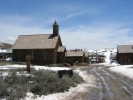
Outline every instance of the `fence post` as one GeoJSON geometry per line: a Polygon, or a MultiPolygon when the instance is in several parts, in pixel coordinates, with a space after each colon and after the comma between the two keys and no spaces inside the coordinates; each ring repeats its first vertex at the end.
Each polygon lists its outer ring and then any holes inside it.
{"type": "Polygon", "coordinates": [[[31,56],[29,55],[26,56],[27,68],[27,70],[30,74],[30,66],[31,62],[30,59],[31,61],[31,56]]]}

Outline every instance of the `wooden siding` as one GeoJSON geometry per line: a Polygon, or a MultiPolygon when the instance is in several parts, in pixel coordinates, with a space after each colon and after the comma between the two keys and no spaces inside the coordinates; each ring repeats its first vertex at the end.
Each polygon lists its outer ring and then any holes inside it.
{"type": "MultiPolygon", "coordinates": [[[[62,46],[62,43],[60,37],[59,37],[57,41],[56,45],[54,49],[13,49],[13,61],[18,61],[25,62],[26,60],[26,56],[29,55],[31,56],[31,63],[36,64],[53,64],[57,63],[57,58],[58,60],[57,55],[57,51],[59,46],[62,46]]],[[[65,59],[65,50],[61,56],[58,61],[61,63],[64,63],[64,60],[61,59],[65,59]]]]}
{"type": "Polygon", "coordinates": [[[65,52],[58,52],[57,55],[57,63],[64,63],[65,61],[65,52]]]}
{"type": "Polygon", "coordinates": [[[117,56],[118,63],[125,65],[126,64],[133,64],[133,53],[118,53],[117,56]]]}
{"type": "Polygon", "coordinates": [[[79,56],[81,57],[66,57],[65,59],[65,63],[70,63],[68,64],[73,65],[73,63],[77,62],[76,61],[80,62],[84,62],[84,56],[79,56]]]}
{"type": "MultiPolygon", "coordinates": [[[[58,60],[58,58],[57,54],[58,56],[57,51],[59,46],[62,46],[62,43],[60,37],[59,37],[56,44],[54,51],[54,57],[53,55],[54,59],[54,64],[57,63],[59,62],[57,61],[62,62],[58,60]]],[[[62,63],[64,63],[63,61],[62,63]]],[[[64,53],[64,55],[65,55],[65,54],[64,53]]]]}
{"type": "Polygon", "coordinates": [[[54,56],[53,58],[54,54],[54,49],[33,49],[35,50],[31,49],[26,50],[28,49],[16,49],[18,50],[13,50],[13,61],[20,61],[25,62],[26,60],[26,56],[29,55],[31,56],[31,63],[38,64],[49,64],[54,63],[54,58],[53,60],[54,56]]]}

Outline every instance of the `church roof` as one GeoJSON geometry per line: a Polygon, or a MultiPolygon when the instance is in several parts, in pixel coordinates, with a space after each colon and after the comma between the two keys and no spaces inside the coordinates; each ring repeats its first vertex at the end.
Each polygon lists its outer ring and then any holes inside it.
{"type": "Polygon", "coordinates": [[[39,34],[35,35],[19,35],[12,48],[13,49],[54,49],[56,45],[57,41],[58,40],[60,36],[58,35],[59,36],[54,36],[53,38],[53,34],[39,34]]]}

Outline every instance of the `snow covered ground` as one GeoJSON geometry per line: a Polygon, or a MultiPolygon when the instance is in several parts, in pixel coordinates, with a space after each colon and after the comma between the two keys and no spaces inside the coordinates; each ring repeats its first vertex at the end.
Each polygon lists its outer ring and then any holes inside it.
{"type": "Polygon", "coordinates": [[[114,72],[123,76],[125,76],[133,80],[133,65],[120,65],[118,66],[110,67],[109,70],[114,72]]]}
{"type": "MultiPolygon", "coordinates": [[[[76,72],[86,81],[83,83],[76,86],[78,87],[71,87],[68,92],[60,93],[50,94],[48,95],[36,96],[36,98],[33,97],[35,96],[31,93],[27,92],[27,94],[25,98],[25,100],[70,100],[68,99],[72,98],[79,93],[87,91],[91,91],[91,88],[95,87],[96,81],[94,80],[96,80],[94,76],[93,75],[89,75],[86,71],[83,71],[79,69],[75,70],[75,72],[76,72]]],[[[103,65],[110,66],[109,70],[118,74],[121,74],[122,75],[130,78],[133,79],[133,65],[121,65],[117,63],[117,61],[113,63],[110,63],[110,55],[111,53],[115,53],[117,51],[115,50],[107,50],[105,53],[105,51],[103,52],[106,57],[105,59],[105,63],[101,63],[98,65],[103,65]]],[[[66,70],[70,68],[54,67],[38,66],[31,66],[31,67],[36,69],[37,70],[41,69],[50,70],[56,71],[59,70],[66,69],[66,70]]],[[[24,65],[8,65],[4,66],[0,66],[0,69],[4,69],[19,68],[23,68],[27,66],[24,65]]],[[[6,72],[5,75],[7,74],[6,72]]]]}
{"type": "MultiPolygon", "coordinates": [[[[31,66],[31,68],[35,68],[33,69],[37,70],[41,69],[48,70],[56,71],[61,70],[68,70],[72,68],[64,67],[54,67],[40,66],[31,66]]],[[[3,69],[9,69],[22,68],[26,68],[26,65],[19,65],[15,64],[17,65],[10,65],[0,66],[1,71],[3,69]]]]}
{"type": "MultiPolygon", "coordinates": [[[[87,92],[90,93],[92,88],[95,87],[95,83],[96,85],[95,80],[96,80],[94,76],[92,75],[90,75],[86,72],[88,71],[82,71],[79,69],[75,69],[77,70],[73,70],[77,73],[83,78],[85,82],[81,84],[78,84],[77,87],[71,87],[69,90],[69,91],[62,93],[58,93],[46,95],[41,95],[43,96],[36,95],[36,97],[33,93],[27,92],[25,99],[26,100],[69,100],[74,97],[78,95],[79,93],[83,93],[87,92]]],[[[31,66],[31,68],[33,68],[37,70],[41,69],[48,70],[56,71],[61,70],[67,70],[72,68],[64,67],[55,67],[39,66],[31,66]]],[[[0,70],[5,70],[19,68],[26,68],[26,65],[6,65],[4,66],[0,66],[0,70]]],[[[7,76],[8,74],[8,72],[5,72],[0,75],[4,76],[7,76]]],[[[28,75],[27,73],[26,75],[28,75]]],[[[19,73],[18,74],[19,76],[19,73]]]]}
{"type": "MultiPolygon", "coordinates": [[[[75,70],[75,72],[79,73],[80,76],[84,78],[83,79],[86,81],[84,83],[76,85],[78,86],[76,87],[71,87],[68,92],[60,93],[51,94],[44,96],[45,95],[40,96],[36,96],[36,97],[35,99],[33,94],[28,92],[26,97],[24,98],[27,100],[32,100],[34,97],[34,100],[69,100],[75,96],[79,95],[78,94],[83,92],[84,93],[88,91],[92,92],[91,91],[91,88],[96,86],[94,85],[96,84],[95,81],[96,80],[94,76],[92,75],[88,75],[86,71],[81,71],[80,69],[76,69],[78,70],[75,70]]],[[[81,100],[80,98],[79,100],[81,100]]]]}
{"type": "Polygon", "coordinates": [[[7,61],[12,61],[12,60],[11,56],[10,58],[4,59],[7,61]]]}
{"type": "MultiPolygon", "coordinates": [[[[133,81],[133,65],[121,65],[117,63],[119,62],[116,61],[112,63],[110,63],[110,53],[111,53],[109,49],[108,51],[104,52],[105,57],[106,55],[105,62],[106,63],[102,63],[98,64],[101,65],[112,66],[108,69],[111,71],[116,73],[127,77],[132,79],[133,81]]],[[[111,50],[113,54],[114,52],[115,54],[116,50],[111,50]]]]}

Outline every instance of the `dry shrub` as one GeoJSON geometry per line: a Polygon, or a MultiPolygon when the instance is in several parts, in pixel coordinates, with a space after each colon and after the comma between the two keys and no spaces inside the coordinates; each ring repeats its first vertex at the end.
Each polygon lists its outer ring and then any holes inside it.
{"type": "Polygon", "coordinates": [[[83,80],[78,74],[74,73],[72,78],[68,77],[67,75],[62,78],[59,78],[57,74],[58,73],[56,73],[52,71],[42,70],[37,71],[33,69],[30,76],[22,75],[18,76],[16,73],[19,71],[23,71],[21,73],[24,71],[20,69],[18,70],[13,70],[9,71],[9,75],[4,78],[0,77],[0,99],[2,99],[6,98],[8,100],[17,100],[21,98],[24,98],[26,94],[26,92],[31,92],[37,95],[45,95],[54,93],[59,92],[63,92],[68,90],[71,86],[75,86],[80,83],[84,81],[83,80]]]}

